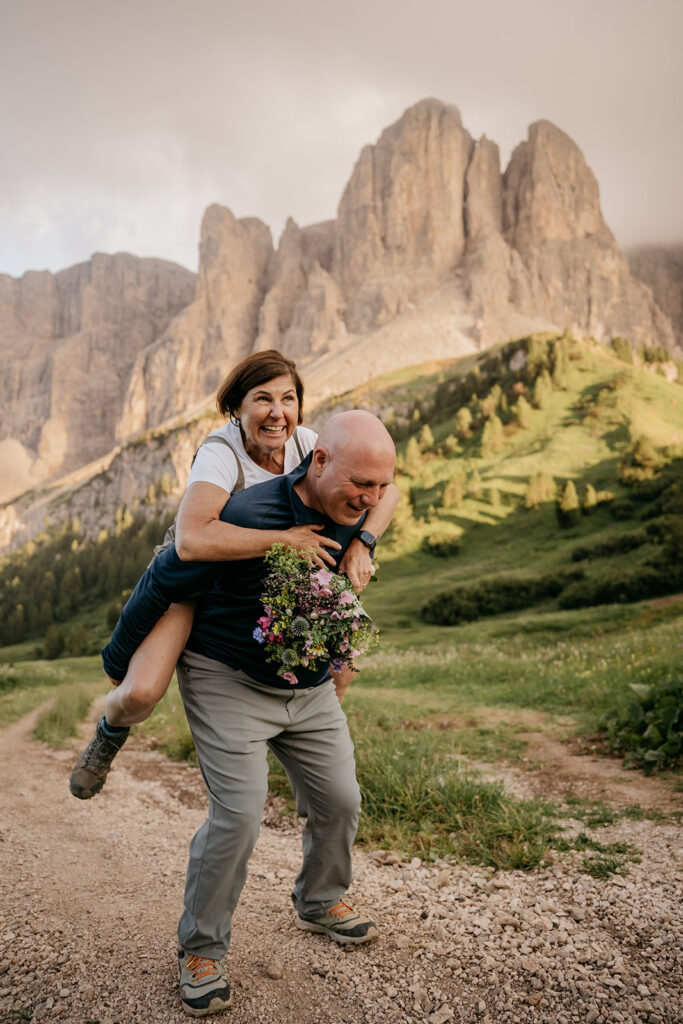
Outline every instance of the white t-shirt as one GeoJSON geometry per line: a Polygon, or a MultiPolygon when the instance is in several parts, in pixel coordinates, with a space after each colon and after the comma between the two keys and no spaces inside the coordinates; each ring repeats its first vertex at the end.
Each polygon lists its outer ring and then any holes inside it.
{"type": "MultiPolygon", "coordinates": [[[[238,474],[235,456],[228,446],[220,443],[208,443],[200,447],[188,477],[187,487],[196,482],[207,482],[220,487],[231,494],[238,478],[238,474]]],[[[245,489],[252,485],[266,481],[276,475],[257,465],[246,452],[242,440],[239,427],[229,421],[223,427],[211,433],[209,437],[222,436],[229,442],[240,461],[244,473],[245,489]]],[[[288,473],[300,465],[301,459],[293,434],[285,443],[285,455],[284,474],[288,473]]],[[[317,437],[316,433],[308,428],[298,425],[296,432],[304,458],[314,448],[317,437]]]]}

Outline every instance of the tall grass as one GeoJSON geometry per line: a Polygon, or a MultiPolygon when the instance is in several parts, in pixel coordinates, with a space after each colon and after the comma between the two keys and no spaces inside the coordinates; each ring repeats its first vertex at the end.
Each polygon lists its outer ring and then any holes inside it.
{"type": "Polygon", "coordinates": [[[35,739],[45,742],[54,749],[65,746],[69,739],[78,735],[78,727],[87,715],[96,692],[95,685],[72,684],[60,688],[50,706],[39,717],[33,733],[35,739]]]}

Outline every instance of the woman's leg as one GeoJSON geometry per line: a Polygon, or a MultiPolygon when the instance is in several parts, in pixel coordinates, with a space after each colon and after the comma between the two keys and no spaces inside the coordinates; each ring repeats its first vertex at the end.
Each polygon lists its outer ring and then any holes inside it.
{"type": "Polygon", "coordinates": [[[193,603],[173,604],[143,642],[131,660],[125,679],[107,697],[105,716],[98,723],[94,737],[79,757],[70,778],[70,792],[79,799],[89,799],[102,789],[114,758],[123,745],[128,735],[130,726],[145,720],[166,692],[177,661],[184,648],[192,626],[194,607],[193,603]]]}
{"type": "Polygon", "coordinates": [[[172,604],[132,657],[125,679],[108,694],[105,711],[106,722],[112,727],[119,728],[137,724],[147,719],[168,689],[176,664],[186,644],[192,625],[194,614],[194,604],[190,602],[172,604]]]}

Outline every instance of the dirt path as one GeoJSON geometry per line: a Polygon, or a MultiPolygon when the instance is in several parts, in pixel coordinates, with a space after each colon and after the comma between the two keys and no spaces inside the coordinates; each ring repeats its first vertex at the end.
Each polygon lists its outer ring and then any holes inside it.
{"type": "MultiPolygon", "coordinates": [[[[644,851],[628,878],[597,881],[580,872],[577,861],[566,860],[530,874],[419,864],[380,864],[372,856],[358,852],[352,900],[374,912],[382,938],[370,947],[345,952],[322,938],[295,929],[288,895],[299,857],[298,832],[290,826],[263,827],[239,910],[228,964],[236,1005],[224,1018],[239,1024],[354,1024],[475,1022],[545,1024],[679,1021],[683,935],[680,828],[671,822],[625,821],[600,832],[601,841],[627,840],[644,851]]],[[[180,911],[188,841],[204,817],[205,797],[197,771],[138,749],[125,749],[102,794],[83,804],[69,796],[67,782],[74,752],[54,752],[30,739],[36,712],[0,736],[0,1023],[45,1019],[80,1024],[175,1024],[186,1019],[176,999],[175,926],[180,911]]]]}

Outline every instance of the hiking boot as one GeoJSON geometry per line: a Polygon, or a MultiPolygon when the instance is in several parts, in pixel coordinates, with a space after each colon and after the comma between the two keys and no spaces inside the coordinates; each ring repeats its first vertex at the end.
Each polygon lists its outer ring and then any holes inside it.
{"type": "Polygon", "coordinates": [[[229,983],[222,973],[219,961],[195,955],[179,949],[178,956],[181,1004],[184,1011],[193,1017],[201,1017],[228,1009],[233,1004],[229,983]]]}
{"type": "Polygon", "coordinates": [[[129,728],[114,737],[107,736],[103,729],[103,718],[98,723],[94,738],[81,754],[70,776],[70,792],[79,799],[89,799],[98,793],[103,787],[113,760],[123,745],[129,733],[129,728]]]}
{"type": "Polygon", "coordinates": [[[370,920],[363,918],[359,912],[353,910],[343,899],[320,916],[313,919],[307,919],[297,915],[296,924],[300,929],[326,934],[331,940],[343,944],[360,944],[374,939],[378,933],[375,924],[370,920]]]}

